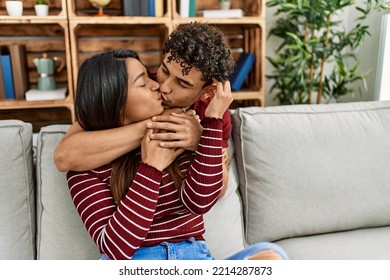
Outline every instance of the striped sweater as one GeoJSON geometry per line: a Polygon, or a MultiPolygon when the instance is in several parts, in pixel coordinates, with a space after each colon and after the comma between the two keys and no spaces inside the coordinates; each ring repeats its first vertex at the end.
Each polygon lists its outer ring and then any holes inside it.
{"type": "Polygon", "coordinates": [[[222,148],[222,131],[223,123],[222,119],[206,118],[203,123],[203,132],[192,163],[179,156],[180,168],[182,172],[188,172],[187,178],[183,182],[181,188],[177,190],[168,173],[160,171],[142,162],[127,193],[117,207],[109,189],[110,178],[112,167],[108,165],[92,170],[84,172],[68,171],[67,176],[70,193],[76,208],[88,232],[102,253],[107,254],[110,259],[130,259],[137,249],[142,246],[154,246],[164,241],[177,242],[184,241],[191,237],[198,239],[203,239],[204,227],[202,215],[211,209],[216,202],[223,183],[222,148]]]}

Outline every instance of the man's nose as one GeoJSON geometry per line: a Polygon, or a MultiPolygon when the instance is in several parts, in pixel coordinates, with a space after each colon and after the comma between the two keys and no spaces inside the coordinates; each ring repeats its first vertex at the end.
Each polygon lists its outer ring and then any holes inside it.
{"type": "Polygon", "coordinates": [[[161,82],[160,85],[160,92],[162,93],[169,94],[171,91],[171,81],[169,78],[167,79],[166,80],[161,82]]]}

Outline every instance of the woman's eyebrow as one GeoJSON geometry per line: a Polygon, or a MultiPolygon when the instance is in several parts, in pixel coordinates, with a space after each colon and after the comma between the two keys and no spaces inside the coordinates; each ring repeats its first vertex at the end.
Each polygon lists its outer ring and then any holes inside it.
{"type": "Polygon", "coordinates": [[[132,82],[134,83],[139,79],[145,75],[145,72],[144,72],[140,73],[140,74],[136,76],[135,80],[132,82]]]}

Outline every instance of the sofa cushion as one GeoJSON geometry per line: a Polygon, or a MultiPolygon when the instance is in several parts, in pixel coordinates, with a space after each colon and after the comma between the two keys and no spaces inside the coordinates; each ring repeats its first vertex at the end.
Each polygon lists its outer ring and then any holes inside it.
{"type": "Polygon", "coordinates": [[[390,244],[390,227],[379,227],[377,228],[369,228],[333,233],[286,239],[276,242],[289,254],[289,258],[293,260],[389,260],[390,244]]]}
{"type": "Polygon", "coordinates": [[[224,195],[213,207],[209,212],[204,215],[204,220],[206,233],[204,235],[206,242],[208,245],[213,256],[217,259],[223,259],[245,248],[242,206],[240,196],[238,192],[238,177],[236,164],[234,156],[234,147],[230,138],[229,140],[229,150],[231,161],[228,186],[224,195]]]}
{"type": "Polygon", "coordinates": [[[370,227],[390,225],[390,171],[390,101],[317,105],[304,105],[280,106],[264,108],[239,108],[232,117],[234,139],[240,182],[240,188],[243,198],[246,227],[246,236],[249,243],[261,241],[274,241],[279,239],[370,227]]]}
{"type": "Polygon", "coordinates": [[[65,125],[53,125],[42,128],[39,134],[37,144],[37,259],[98,259],[100,255],[97,247],[93,242],[86,230],[79,216],[71,199],[66,179],[66,174],[59,172],[56,168],[53,157],[54,151],[56,146],[67,130],[69,126],[65,125]]]}
{"type": "Polygon", "coordinates": [[[0,259],[4,260],[29,259],[34,259],[36,254],[35,241],[35,197],[33,177],[32,150],[32,125],[18,120],[0,120],[0,145],[1,149],[0,164],[0,211],[1,215],[0,224],[0,259]]]}

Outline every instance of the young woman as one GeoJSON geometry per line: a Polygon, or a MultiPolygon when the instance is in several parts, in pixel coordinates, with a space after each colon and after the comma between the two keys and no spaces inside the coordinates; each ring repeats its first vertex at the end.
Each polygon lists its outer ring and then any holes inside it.
{"type": "MultiPolygon", "coordinates": [[[[68,171],[67,176],[71,196],[78,212],[94,242],[98,245],[104,259],[213,259],[203,238],[204,228],[202,215],[211,209],[218,199],[219,193],[223,185],[222,148],[222,116],[232,102],[229,82],[217,82],[217,90],[206,110],[202,136],[196,153],[185,152],[181,149],[168,149],[159,147],[158,141],[150,140],[148,129],[139,149],[131,152],[102,167],[84,172],[68,171]]],[[[158,84],[149,78],[147,70],[140,61],[137,54],[129,50],[115,50],[93,56],[85,61],[79,69],[75,105],[78,121],[85,130],[99,130],[118,127],[150,118],[163,112],[162,100],[158,84]]],[[[246,251],[253,253],[259,248],[253,247],[246,251]]]]}

